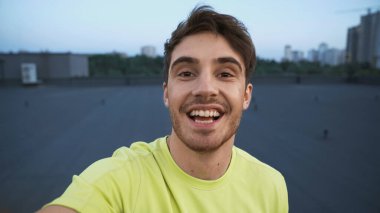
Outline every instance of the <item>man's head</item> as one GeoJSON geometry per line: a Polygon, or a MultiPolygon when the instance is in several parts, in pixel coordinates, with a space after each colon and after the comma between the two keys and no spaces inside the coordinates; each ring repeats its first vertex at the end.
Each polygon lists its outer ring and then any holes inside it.
{"type": "Polygon", "coordinates": [[[171,38],[167,40],[164,46],[165,47],[164,56],[164,78],[166,83],[168,83],[168,75],[170,66],[172,59],[172,53],[175,48],[185,37],[202,32],[210,32],[217,35],[220,35],[225,38],[231,47],[233,49],[242,57],[246,69],[244,71],[245,73],[246,83],[248,83],[251,75],[254,71],[256,63],[256,56],[255,49],[249,34],[244,24],[232,16],[218,13],[212,10],[212,8],[208,6],[201,6],[193,9],[188,19],[182,22],[178,25],[176,30],[172,32],[171,38]]]}
{"type": "Polygon", "coordinates": [[[252,85],[247,83],[249,74],[253,67],[255,61],[253,45],[248,34],[242,24],[231,16],[221,15],[206,7],[201,7],[193,10],[188,20],[181,23],[165,46],[167,76],[164,85],[164,103],[169,109],[173,127],[171,137],[182,142],[177,144],[197,152],[212,152],[232,145],[239,125],[243,110],[247,109],[251,100],[252,85]]]}

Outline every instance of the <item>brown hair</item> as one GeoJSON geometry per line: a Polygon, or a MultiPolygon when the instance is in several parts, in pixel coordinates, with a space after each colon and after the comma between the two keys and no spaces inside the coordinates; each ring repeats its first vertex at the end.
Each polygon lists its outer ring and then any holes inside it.
{"type": "Polygon", "coordinates": [[[184,37],[201,32],[211,32],[223,36],[235,51],[239,53],[243,59],[246,70],[245,71],[246,83],[248,83],[250,78],[251,73],[253,73],[256,62],[256,57],[254,45],[248,32],[244,24],[232,16],[215,12],[211,6],[196,6],[190,14],[187,20],[180,22],[176,29],[172,33],[171,38],[167,40],[164,46],[164,79],[167,84],[169,68],[171,61],[171,56],[174,49],[182,40],[184,37]]]}

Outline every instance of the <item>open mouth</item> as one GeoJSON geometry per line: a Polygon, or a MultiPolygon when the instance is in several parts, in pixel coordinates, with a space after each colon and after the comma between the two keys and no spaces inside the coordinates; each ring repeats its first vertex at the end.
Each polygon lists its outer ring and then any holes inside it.
{"type": "Polygon", "coordinates": [[[222,113],[214,109],[210,109],[212,110],[193,110],[188,113],[187,112],[188,117],[194,121],[194,122],[202,124],[209,124],[214,122],[220,119],[223,115],[222,113]]]}

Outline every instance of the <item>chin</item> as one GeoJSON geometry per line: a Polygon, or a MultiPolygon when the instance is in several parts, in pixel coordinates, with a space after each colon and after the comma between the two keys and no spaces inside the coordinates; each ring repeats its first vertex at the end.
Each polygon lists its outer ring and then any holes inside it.
{"type": "Polygon", "coordinates": [[[196,152],[213,152],[218,150],[219,149],[229,141],[229,139],[226,139],[218,138],[214,136],[193,136],[187,137],[185,136],[184,138],[180,137],[181,141],[190,149],[196,152]]]}

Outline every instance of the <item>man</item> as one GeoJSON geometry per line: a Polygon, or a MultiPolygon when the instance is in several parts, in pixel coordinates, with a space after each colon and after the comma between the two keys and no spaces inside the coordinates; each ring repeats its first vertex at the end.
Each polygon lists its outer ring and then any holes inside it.
{"type": "Polygon", "coordinates": [[[243,110],[247,109],[251,100],[252,86],[248,81],[256,61],[254,46],[244,25],[233,17],[215,12],[210,7],[202,6],[194,9],[186,21],[180,23],[170,39],[165,43],[165,63],[164,102],[170,113],[172,124],[172,131],[170,135],[156,140],[150,143],[139,142],[132,144],[130,148],[119,148],[112,157],[95,162],[79,176],[74,176],[73,181],[64,194],[45,207],[40,212],[214,212],[288,212],[288,202],[285,181],[280,173],[234,146],[235,135],[240,122],[243,110]]]}

